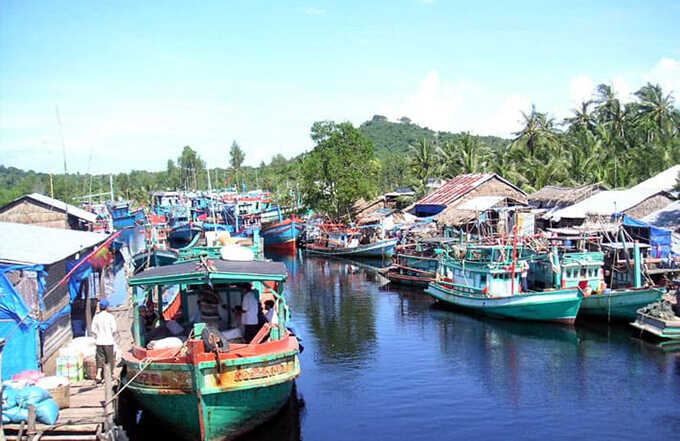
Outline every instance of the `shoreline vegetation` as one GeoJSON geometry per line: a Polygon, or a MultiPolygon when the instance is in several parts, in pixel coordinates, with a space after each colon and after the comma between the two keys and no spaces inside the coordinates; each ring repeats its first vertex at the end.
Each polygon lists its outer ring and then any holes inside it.
{"type": "MultiPolygon", "coordinates": [[[[648,83],[635,92],[631,102],[622,102],[609,85],[599,84],[592,98],[571,111],[571,116],[560,122],[533,107],[529,113],[522,113],[522,128],[510,139],[461,133],[439,132],[415,124],[406,116],[393,123],[383,116],[376,115],[356,128],[349,122],[318,121],[312,126],[311,135],[316,145],[312,150],[289,159],[280,154],[274,155],[269,163],[261,162],[258,167],[244,166],[245,152],[235,140],[224,152],[230,167],[205,169],[205,163],[191,146],[186,146],[177,159],[158,158],[166,161],[166,170],[155,172],[137,170],[112,175],[115,196],[147,203],[151,190],[189,190],[231,187],[269,190],[281,204],[293,204],[299,196],[307,208],[320,210],[336,217],[344,216],[353,202],[404,186],[412,187],[419,196],[425,193],[428,179],[453,177],[465,173],[495,172],[529,192],[535,191],[546,185],[572,186],[601,183],[612,189],[628,187],[680,162],[680,113],[673,96],[664,92],[660,86],[648,83]]],[[[0,165],[0,206],[26,193],[39,192],[72,203],[84,202],[84,195],[109,192],[109,175],[73,174],[49,174],[0,165]]]]}

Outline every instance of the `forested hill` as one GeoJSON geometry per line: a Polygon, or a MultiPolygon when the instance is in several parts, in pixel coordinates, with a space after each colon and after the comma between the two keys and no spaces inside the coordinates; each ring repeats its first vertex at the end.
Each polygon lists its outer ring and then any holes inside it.
{"type": "MultiPolygon", "coordinates": [[[[402,117],[399,122],[388,121],[386,117],[379,115],[374,115],[372,119],[361,124],[358,130],[373,142],[377,158],[381,159],[394,154],[404,154],[408,152],[411,144],[424,139],[431,141],[436,137],[441,141],[455,141],[461,138],[462,134],[446,132],[437,132],[425,127],[412,123],[408,117],[402,117]]],[[[493,136],[478,136],[479,140],[493,150],[506,146],[511,141],[493,136]]]]}

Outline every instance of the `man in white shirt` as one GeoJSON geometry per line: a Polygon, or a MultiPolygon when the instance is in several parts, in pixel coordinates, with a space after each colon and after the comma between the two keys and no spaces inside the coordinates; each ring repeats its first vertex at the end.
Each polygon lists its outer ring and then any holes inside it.
{"type": "Polygon", "coordinates": [[[241,319],[244,326],[244,338],[246,343],[250,343],[250,342],[259,330],[258,318],[259,306],[259,302],[256,296],[256,292],[251,288],[253,287],[249,284],[243,286],[242,290],[243,294],[242,305],[242,312],[241,319]]]}
{"type": "Polygon", "coordinates": [[[95,339],[96,347],[96,366],[97,368],[96,381],[100,383],[103,376],[103,369],[105,365],[113,374],[114,356],[114,338],[117,333],[117,325],[114,316],[106,310],[110,304],[106,298],[99,301],[99,311],[93,319],[91,326],[92,333],[95,339]]]}

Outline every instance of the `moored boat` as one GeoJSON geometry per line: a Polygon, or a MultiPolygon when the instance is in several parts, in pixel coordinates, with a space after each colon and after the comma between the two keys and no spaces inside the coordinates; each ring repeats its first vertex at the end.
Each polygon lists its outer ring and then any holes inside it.
{"type": "Polygon", "coordinates": [[[383,239],[374,236],[372,237],[363,236],[359,228],[349,227],[339,224],[319,224],[320,234],[312,243],[307,244],[306,251],[313,254],[329,256],[381,257],[388,257],[392,255],[399,239],[383,239]]]}
{"type": "Polygon", "coordinates": [[[207,441],[230,440],[252,429],[272,416],[287,402],[295,379],[300,373],[298,340],[287,328],[290,315],[283,293],[283,283],[287,276],[285,266],[280,262],[230,261],[203,258],[163,267],[151,268],[131,278],[129,283],[135,291],[136,306],[153,292],[156,286],[179,284],[183,312],[186,317],[181,321],[189,333],[185,342],[179,346],[163,349],[147,349],[138,308],[134,311],[134,345],[132,351],[123,357],[126,368],[125,380],[130,382],[128,387],[141,407],[185,439],[207,441]],[[264,325],[251,341],[243,341],[236,320],[236,311],[243,301],[242,283],[253,284],[260,293],[260,303],[266,298],[274,301],[273,319],[264,325]],[[208,327],[205,322],[192,323],[185,319],[203,310],[206,296],[215,299],[215,309],[224,301],[225,310],[211,318],[208,327]],[[227,328],[223,333],[218,328],[227,328]]]}
{"type": "Polygon", "coordinates": [[[284,252],[288,251],[293,252],[296,250],[297,239],[304,228],[304,221],[292,215],[291,217],[280,222],[263,226],[261,234],[265,248],[284,252]]]}
{"type": "Polygon", "coordinates": [[[522,249],[504,245],[492,246],[469,246],[461,257],[452,256],[456,251],[446,251],[439,263],[435,280],[429,284],[425,292],[439,301],[492,316],[522,320],[551,321],[572,324],[575,320],[583,297],[577,288],[564,288],[542,287],[535,283],[525,289],[521,289],[522,283],[520,278],[522,261],[528,262],[528,258],[522,255],[522,249]]]}
{"type": "Polygon", "coordinates": [[[680,311],[677,305],[672,305],[666,301],[661,301],[647,306],[638,310],[636,320],[630,324],[641,331],[639,332],[648,334],[660,339],[680,340],[680,317],[676,311],[680,311]]]}

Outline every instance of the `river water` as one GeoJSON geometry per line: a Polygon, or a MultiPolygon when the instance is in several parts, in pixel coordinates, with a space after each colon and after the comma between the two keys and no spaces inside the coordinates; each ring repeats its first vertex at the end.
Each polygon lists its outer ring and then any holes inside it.
{"type": "Polygon", "coordinates": [[[610,326],[594,323],[579,323],[574,327],[495,320],[435,307],[429,297],[418,291],[387,286],[371,267],[350,262],[298,256],[279,258],[289,269],[287,292],[294,323],[305,349],[301,356],[302,373],[297,382],[297,391],[287,407],[270,422],[241,440],[433,440],[680,440],[680,353],[665,352],[658,346],[636,339],[626,325],[610,326]]]}

